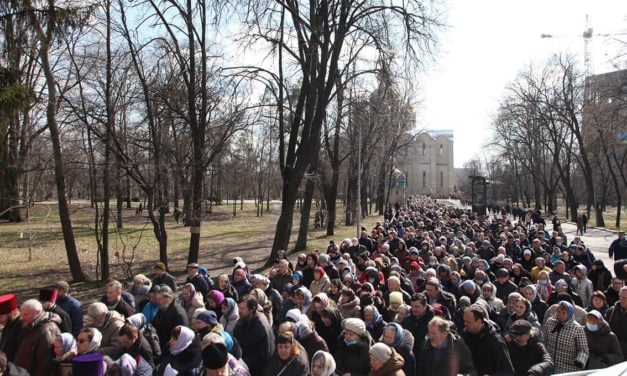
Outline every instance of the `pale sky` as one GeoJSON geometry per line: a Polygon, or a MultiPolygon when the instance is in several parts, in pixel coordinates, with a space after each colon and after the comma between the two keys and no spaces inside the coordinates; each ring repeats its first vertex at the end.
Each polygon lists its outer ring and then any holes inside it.
{"type": "MultiPolygon", "coordinates": [[[[441,34],[441,53],[432,68],[422,78],[421,94],[424,100],[417,122],[419,129],[454,129],[454,167],[462,167],[465,162],[476,157],[484,159],[482,148],[485,139],[489,134],[489,124],[508,83],[514,80],[517,73],[531,62],[544,63],[552,53],[567,51],[578,56],[583,70],[583,35],[587,13],[595,34],[624,32],[613,36],[627,43],[627,1],[581,0],[530,0],[524,1],[502,0],[448,0],[448,29],[441,34]],[[540,39],[542,32],[561,36],[551,39],[540,39]]],[[[592,52],[595,74],[613,70],[607,59],[618,55],[618,44],[605,37],[595,35],[592,40],[592,52]]],[[[627,68],[626,58],[624,56],[620,67],[627,68]]]]}

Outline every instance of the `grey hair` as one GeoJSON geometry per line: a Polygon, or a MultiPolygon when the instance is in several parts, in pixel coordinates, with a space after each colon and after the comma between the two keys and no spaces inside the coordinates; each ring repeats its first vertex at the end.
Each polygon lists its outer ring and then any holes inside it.
{"type": "Polygon", "coordinates": [[[93,317],[98,317],[102,315],[103,313],[107,313],[108,312],[108,308],[107,307],[104,303],[100,302],[94,302],[88,306],[87,312],[88,316],[93,317]]]}
{"type": "Polygon", "coordinates": [[[29,299],[22,303],[21,307],[20,305],[20,310],[26,310],[39,313],[43,312],[43,307],[40,301],[39,301],[35,299],[29,299]]]}

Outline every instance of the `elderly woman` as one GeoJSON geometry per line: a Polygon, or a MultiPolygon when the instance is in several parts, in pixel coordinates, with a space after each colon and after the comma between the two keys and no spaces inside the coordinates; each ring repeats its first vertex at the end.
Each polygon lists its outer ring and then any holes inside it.
{"type": "Polygon", "coordinates": [[[237,304],[232,298],[228,297],[223,302],[221,306],[222,315],[219,321],[222,326],[223,326],[224,330],[232,335],[236,324],[239,319],[239,310],[237,304]]]}
{"type": "Polygon", "coordinates": [[[586,335],[583,327],[574,320],[575,310],[574,306],[570,303],[565,301],[560,301],[557,305],[556,314],[552,317],[548,318],[546,323],[543,328],[544,343],[549,353],[554,361],[555,373],[560,373],[580,371],[584,369],[587,363],[589,353],[586,335]]]}
{"type": "Polygon", "coordinates": [[[205,308],[205,307],[201,293],[196,291],[195,286],[191,283],[186,283],[181,289],[179,294],[180,302],[182,307],[185,311],[188,318],[188,322],[192,322],[192,317],[195,310],[199,308],[205,308]]]}
{"type": "Polygon", "coordinates": [[[55,337],[54,348],[55,360],[62,361],[70,359],[77,354],[77,343],[74,337],[69,333],[63,333],[55,337]]]}
{"type": "Polygon", "coordinates": [[[508,343],[511,339],[509,335],[510,329],[514,322],[518,320],[525,320],[531,324],[532,328],[532,335],[537,338],[541,341],[542,337],[541,325],[537,318],[536,314],[532,310],[532,306],[530,301],[523,297],[520,297],[516,302],[513,315],[511,314],[506,323],[503,332],[504,337],[508,343]]]}
{"type": "Polygon", "coordinates": [[[395,322],[386,324],[381,341],[387,345],[393,348],[402,356],[405,361],[403,368],[406,375],[416,375],[416,360],[415,355],[413,352],[414,340],[415,340],[411,332],[404,328],[398,323],[395,322]]]}
{"type": "Polygon", "coordinates": [[[164,345],[169,347],[169,353],[161,360],[157,373],[160,376],[168,375],[189,376],[195,376],[199,374],[202,368],[202,357],[199,339],[191,329],[185,326],[178,325],[171,331],[171,337],[168,343],[164,345]]]}
{"type": "Polygon", "coordinates": [[[619,341],[599,311],[593,310],[586,315],[586,325],[584,329],[586,336],[590,353],[586,369],[596,369],[608,367],[623,361],[623,356],[619,341]]]}
{"type": "Polygon", "coordinates": [[[314,296],[321,292],[325,293],[329,291],[330,287],[330,280],[323,267],[315,267],[313,274],[313,280],[310,285],[309,288],[311,292],[314,296]]]}
{"type": "Polygon", "coordinates": [[[523,288],[522,293],[527,300],[531,302],[532,306],[532,310],[536,315],[540,323],[544,322],[544,317],[545,313],[549,306],[543,301],[538,293],[535,285],[528,285],[523,288]]]}
{"type": "Polygon", "coordinates": [[[137,312],[141,312],[148,298],[149,291],[151,286],[151,282],[149,278],[142,274],[136,274],[133,279],[133,283],[127,291],[134,297],[135,305],[137,312]]]}
{"type": "Polygon", "coordinates": [[[363,313],[367,331],[368,331],[373,339],[377,339],[381,337],[383,333],[383,329],[386,324],[382,316],[375,305],[369,305],[364,308],[363,313]]]}
{"type": "Polygon", "coordinates": [[[384,343],[379,342],[373,345],[369,351],[371,371],[368,375],[377,376],[405,376],[403,369],[404,361],[403,357],[392,348],[384,343]]]}
{"type": "Polygon", "coordinates": [[[318,351],[312,356],[311,369],[311,376],[334,376],[335,374],[336,365],[335,361],[333,357],[330,353],[323,351],[318,351]]]}
{"type": "Polygon", "coordinates": [[[337,363],[337,373],[343,375],[347,373],[352,374],[366,374],[370,371],[369,358],[369,352],[372,340],[367,332],[365,324],[361,319],[355,318],[346,318],[342,324],[344,329],[342,333],[339,337],[339,342],[334,356],[337,363]]]}
{"type": "Polygon", "coordinates": [[[212,290],[207,293],[205,305],[206,308],[215,312],[219,320],[222,315],[221,308],[222,303],[224,302],[225,298],[223,293],[217,290],[212,290]]]}
{"type": "Polygon", "coordinates": [[[239,301],[239,295],[237,291],[234,286],[230,283],[229,276],[223,273],[218,276],[218,290],[223,294],[224,298],[230,297],[235,301],[239,301]]]}
{"type": "Polygon", "coordinates": [[[276,340],[276,350],[268,362],[264,372],[265,376],[297,376],[306,375],[309,369],[309,364],[306,352],[294,337],[293,333],[288,331],[280,334],[276,340]]]}

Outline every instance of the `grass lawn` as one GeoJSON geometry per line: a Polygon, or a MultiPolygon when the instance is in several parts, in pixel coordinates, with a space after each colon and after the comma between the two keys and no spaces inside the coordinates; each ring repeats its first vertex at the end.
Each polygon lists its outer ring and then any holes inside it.
{"type": "MultiPolygon", "coordinates": [[[[39,288],[60,279],[71,279],[58,216],[57,208],[55,204],[38,203],[31,211],[30,219],[19,223],[0,222],[0,256],[3,261],[0,265],[0,293],[15,292],[24,297],[35,296],[39,288]]],[[[239,202],[235,218],[232,205],[213,206],[213,213],[207,213],[202,223],[199,262],[208,268],[212,277],[222,272],[230,271],[232,257],[241,256],[253,269],[262,267],[269,254],[280,209],[280,203],[271,204],[269,212],[257,218],[254,203],[245,203],[241,211],[239,202]]],[[[110,226],[110,257],[111,275],[126,280],[136,273],[150,273],[153,264],[158,258],[158,245],[147,216],[135,216],[135,209],[124,209],[123,216],[124,228],[117,230],[113,211],[110,226]]],[[[91,281],[96,281],[97,261],[97,245],[94,233],[94,212],[87,202],[74,202],[71,207],[73,228],[82,268],[91,281]]],[[[186,265],[189,242],[189,228],[175,222],[172,214],[167,214],[167,226],[169,267],[176,277],[182,276],[186,265]]],[[[325,249],[331,239],[339,241],[347,237],[355,237],[355,226],[337,226],[334,237],[326,237],[326,229],[313,229],[313,211],[307,249],[325,249]]],[[[91,295],[90,290],[98,286],[97,282],[88,282],[78,287],[77,293],[91,295]]],[[[300,216],[297,209],[294,221],[291,249],[296,240],[300,216]]],[[[363,226],[372,227],[380,217],[372,216],[362,221],[363,226]]]]}

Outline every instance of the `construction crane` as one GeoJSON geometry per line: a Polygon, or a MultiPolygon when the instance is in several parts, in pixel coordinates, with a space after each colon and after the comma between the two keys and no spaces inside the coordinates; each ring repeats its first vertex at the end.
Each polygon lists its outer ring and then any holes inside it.
{"type": "MultiPolygon", "coordinates": [[[[608,37],[616,35],[627,35],[627,31],[621,31],[605,33],[594,33],[593,29],[590,23],[589,15],[586,15],[586,22],[585,29],[581,36],[583,38],[584,48],[584,63],[586,76],[594,75],[594,67],[592,55],[593,45],[592,47],[593,36],[604,37],[608,37]]],[[[557,35],[544,33],[539,37],[544,38],[569,38],[574,36],[562,35],[557,35]]]]}

